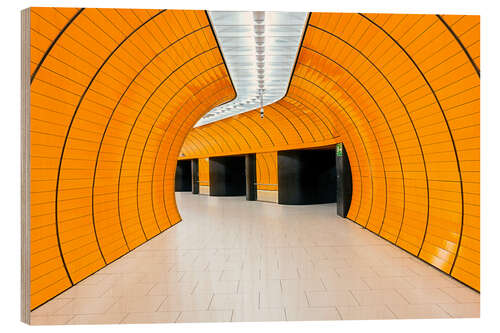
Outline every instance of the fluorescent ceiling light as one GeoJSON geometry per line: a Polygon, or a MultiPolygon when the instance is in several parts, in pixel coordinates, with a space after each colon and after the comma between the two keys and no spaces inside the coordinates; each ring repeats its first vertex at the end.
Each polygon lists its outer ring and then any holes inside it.
{"type": "Polygon", "coordinates": [[[248,12],[210,11],[209,15],[230,74],[237,96],[234,100],[211,110],[199,120],[195,127],[203,125],[258,108],[262,105],[269,105],[283,98],[287,89],[307,18],[307,13],[301,12],[268,12],[260,11],[248,12]]]}

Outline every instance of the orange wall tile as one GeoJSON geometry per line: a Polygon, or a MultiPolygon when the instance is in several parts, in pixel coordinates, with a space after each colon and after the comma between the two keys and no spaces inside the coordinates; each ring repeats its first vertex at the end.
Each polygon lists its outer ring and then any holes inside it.
{"type": "Polygon", "coordinates": [[[256,153],[256,172],[257,190],[278,191],[278,183],[277,160],[277,152],[270,152],[266,153],[256,153]]]}

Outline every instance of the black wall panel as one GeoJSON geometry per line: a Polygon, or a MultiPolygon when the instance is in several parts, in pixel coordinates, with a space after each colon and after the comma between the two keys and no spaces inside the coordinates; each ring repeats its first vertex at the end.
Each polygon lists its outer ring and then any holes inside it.
{"type": "Polygon", "coordinates": [[[257,200],[256,169],[256,154],[248,154],[245,158],[245,163],[246,185],[246,200],[253,201],[257,200]]]}
{"type": "Polygon", "coordinates": [[[335,160],[335,151],[331,149],[323,150],[302,150],[282,151],[278,152],[278,203],[295,205],[306,204],[315,204],[336,202],[336,183],[335,160]]]}
{"type": "Polygon", "coordinates": [[[210,196],[240,196],[245,195],[246,191],[245,162],[245,156],[229,156],[225,157],[210,157],[209,160],[210,196]]]}
{"type": "Polygon", "coordinates": [[[178,160],[177,165],[175,179],[175,191],[191,191],[192,189],[191,163],[191,160],[178,160]]]}
{"type": "Polygon", "coordinates": [[[199,160],[197,159],[193,159],[191,162],[192,183],[192,193],[195,194],[199,194],[199,160]]]}
{"type": "Polygon", "coordinates": [[[347,153],[343,144],[339,143],[336,150],[336,161],[337,183],[337,215],[345,218],[347,215],[350,207],[352,195],[352,177],[350,165],[347,153]]]}

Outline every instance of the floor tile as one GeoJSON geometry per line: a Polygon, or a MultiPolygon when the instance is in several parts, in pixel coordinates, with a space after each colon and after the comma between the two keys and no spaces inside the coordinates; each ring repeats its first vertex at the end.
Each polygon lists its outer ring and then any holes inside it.
{"type": "Polygon", "coordinates": [[[159,307],[166,298],[165,296],[157,296],[147,295],[149,296],[126,297],[120,297],[106,313],[123,313],[146,312],[153,312],[157,311],[159,307]]]}
{"type": "Polygon", "coordinates": [[[303,291],[298,290],[294,292],[288,292],[260,293],[259,298],[259,308],[263,309],[266,308],[281,308],[285,307],[296,308],[308,307],[309,305],[306,295],[307,294],[303,291]]]}
{"type": "Polygon", "coordinates": [[[213,294],[181,294],[175,295],[167,296],[166,300],[159,307],[158,311],[185,311],[204,310],[208,310],[213,294]]]}
{"type": "Polygon", "coordinates": [[[413,304],[399,305],[389,304],[388,306],[398,319],[412,319],[435,318],[450,318],[450,316],[442,309],[438,306],[434,304],[428,304],[424,305],[420,304],[413,304]]]}
{"type": "Polygon", "coordinates": [[[144,274],[142,278],[138,281],[141,283],[145,283],[170,282],[179,282],[179,281],[184,275],[188,273],[189,272],[179,272],[173,271],[175,272],[169,271],[171,272],[162,272],[160,273],[156,272],[152,272],[144,274]]]}
{"type": "Polygon", "coordinates": [[[353,296],[350,292],[346,291],[333,291],[329,292],[308,292],[306,293],[310,307],[322,307],[345,306],[357,306],[358,304],[353,296]]]}
{"type": "Polygon", "coordinates": [[[375,271],[380,277],[410,277],[418,275],[415,272],[408,268],[404,266],[371,266],[371,269],[375,271]]]}
{"type": "Polygon", "coordinates": [[[138,324],[145,323],[143,324],[154,323],[175,323],[181,312],[148,312],[146,313],[128,313],[122,321],[123,324],[138,324]]]}
{"type": "Polygon", "coordinates": [[[313,269],[309,268],[306,269],[302,268],[298,268],[298,273],[299,279],[306,280],[321,280],[321,278],[331,276],[338,277],[338,275],[334,269],[333,268],[329,268],[326,270],[318,270],[314,268],[313,269]]]}
{"type": "Polygon", "coordinates": [[[337,320],[341,319],[338,311],[336,307],[326,308],[308,308],[302,307],[298,308],[294,307],[286,307],[285,310],[287,321],[310,321],[333,320],[337,320]]]}
{"type": "Polygon", "coordinates": [[[361,279],[368,285],[370,289],[374,290],[383,289],[397,289],[416,288],[408,282],[405,278],[399,277],[388,277],[384,278],[376,277],[366,277],[361,279]]]}
{"type": "MultiPolygon", "coordinates": [[[[242,294],[258,292],[275,292],[282,291],[281,280],[275,279],[269,280],[239,280],[238,291],[239,294],[242,294]]],[[[286,280],[289,281],[295,281],[293,280],[286,280]]]]}
{"type": "Polygon", "coordinates": [[[399,294],[393,289],[388,289],[386,290],[353,290],[352,293],[359,305],[366,306],[374,305],[395,304],[399,305],[404,304],[408,304],[408,302],[399,294]]]}
{"type": "Polygon", "coordinates": [[[283,269],[271,269],[273,270],[262,269],[260,275],[261,279],[298,279],[299,277],[298,269],[296,266],[295,268],[283,269]]]}
{"type": "Polygon", "coordinates": [[[169,295],[186,294],[192,294],[197,285],[198,281],[195,282],[191,281],[189,282],[178,282],[164,283],[160,282],[155,284],[149,291],[148,295],[169,295]]]}
{"type": "Polygon", "coordinates": [[[71,303],[72,299],[56,298],[40,306],[36,309],[34,310],[30,313],[31,317],[44,316],[50,316],[56,314],[58,310],[63,309],[61,308],[66,307],[71,303]]]}
{"type": "Polygon", "coordinates": [[[107,279],[110,274],[105,274],[105,271],[107,267],[104,267],[104,268],[97,272],[91,275],[85,279],[79,282],[78,285],[96,285],[103,282],[106,278],[107,279]]]}
{"type": "Polygon", "coordinates": [[[74,316],[72,315],[41,315],[37,316],[32,316],[30,319],[30,325],[63,325],[68,323],[74,316]]]}
{"type": "Polygon", "coordinates": [[[434,267],[430,265],[425,262],[418,260],[420,261],[415,261],[411,264],[406,265],[408,268],[415,272],[418,276],[437,277],[441,276],[443,273],[434,267]]]}
{"type": "Polygon", "coordinates": [[[447,304],[438,304],[442,309],[455,318],[478,318],[480,315],[480,303],[449,303],[447,304]]]}
{"type": "Polygon", "coordinates": [[[285,321],[286,317],[284,309],[268,308],[270,309],[264,309],[260,310],[254,309],[237,309],[233,311],[233,315],[232,320],[234,322],[252,322],[275,321],[285,321]]]}
{"type": "Polygon", "coordinates": [[[431,277],[425,276],[405,277],[404,279],[411,284],[414,288],[419,289],[426,289],[445,288],[464,287],[460,283],[451,279],[443,274],[443,276],[431,277]]]}
{"type": "Polygon", "coordinates": [[[250,294],[215,294],[210,305],[210,310],[222,310],[245,309],[247,308],[252,309],[259,309],[259,296],[258,292],[254,292],[250,294]]]}
{"type": "Polygon", "coordinates": [[[207,271],[214,271],[233,270],[239,270],[243,269],[244,265],[243,261],[226,261],[224,262],[210,262],[208,266],[207,267],[207,271]]]}
{"type": "Polygon", "coordinates": [[[101,297],[123,297],[140,296],[144,296],[148,294],[155,284],[153,283],[137,283],[133,284],[122,284],[112,285],[101,297]]]}
{"type": "Polygon", "coordinates": [[[329,257],[329,259],[314,261],[314,264],[317,270],[324,269],[330,269],[343,268],[350,267],[349,261],[348,259],[338,258],[330,259],[329,257]]]}
{"type": "Polygon", "coordinates": [[[58,315],[69,314],[101,314],[106,312],[118,299],[116,298],[80,298],[78,299],[72,299],[71,302],[61,308],[54,313],[58,315]]]}
{"type": "Polygon", "coordinates": [[[178,281],[183,282],[190,282],[204,280],[209,280],[216,281],[220,279],[222,272],[223,271],[185,271],[187,272],[182,272],[183,274],[180,280],[178,281]]]}
{"type": "Polygon", "coordinates": [[[372,305],[368,306],[350,306],[352,307],[339,306],[338,309],[343,320],[358,320],[395,319],[395,316],[386,305],[372,305]]]}
{"type": "Polygon", "coordinates": [[[461,287],[457,288],[441,288],[441,290],[458,302],[461,303],[473,303],[475,302],[479,303],[480,301],[480,294],[477,292],[466,287],[461,287]]]}
{"type": "Polygon", "coordinates": [[[253,270],[249,271],[245,270],[224,270],[220,276],[220,280],[222,281],[233,280],[260,280],[260,270],[253,270]]]}
{"type": "Polygon", "coordinates": [[[126,313],[106,313],[104,314],[97,314],[75,315],[67,324],[120,324],[123,319],[126,315],[126,313]]]}
{"type": "Polygon", "coordinates": [[[114,285],[110,284],[101,284],[103,283],[95,285],[76,285],[72,288],[69,289],[58,296],[58,298],[82,298],[89,297],[93,298],[102,296],[114,285]]]}
{"type": "Polygon", "coordinates": [[[379,275],[369,267],[354,268],[352,267],[344,267],[340,268],[335,268],[335,270],[339,276],[339,277],[343,278],[362,277],[379,277],[379,275]]]}
{"type": "Polygon", "coordinates": [[[83,285],[91,284],[97,286],[103,284],[109,285],[126,284],[140,283],[144,279],[150,274],[158,277],[160,273],[156,272],[144,273],[129,272],[125,273],[101,274],[99,275],[95,274],[91,276],[85,280],[81,281],[78,285],[83,285]],[[100,277],[95,281],[92,279],[97,276],[100,277]]]}
{"type": "Polygon", "coordinates": [[[209,265],[209,261],[198,262],[194,261],[196,262],[178,262],[174,264],[173,263],[172,271],[192,271],[197,272],[202,271],[206,271],[209,265]]]}
{"type": "Polygon", "coordinates": [[[233,294],[237,293],[239,281],[219,281],[203,280],[199,280],[195,288],[194,292],[199,293],[210,293],[219,294],[226,293],[233,294]]]}
{"type": "Polygon", "coordinates": [[[397,289],[398,293],[402,296],[411,304],[425,304],[448,303],[452,303],[456,301],[444,292],[439,289],[397,289]]]}
{"type": "Polygon", "coordinates": [[[186,311],[182,312],[176,322],[184,323],[203,322],[230,322],[232,317],[232,311],[186,311]]]}
{"type": "Polygon", "coordinates": [[[328,291],[341,290],[365,290],[370,289],[368,285],[365,281],[360,278],[355,277],[347,278],[326,277],[321,279],[325,286],[328,291]]]}
{"type": "Polygon", "coordinates": [[[296,280],[281,280],[282,291],[285,293],[295,293],[298,291],[326,291],[325,287],[321,279],[312,279],[308,280],[304,279],[300,279],[296,280]]]}

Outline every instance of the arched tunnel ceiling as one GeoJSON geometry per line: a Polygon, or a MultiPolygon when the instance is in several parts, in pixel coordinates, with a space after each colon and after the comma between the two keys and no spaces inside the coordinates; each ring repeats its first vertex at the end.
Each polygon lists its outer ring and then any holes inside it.
{"type": "Polygon", "coordinates": [[[258,109],[193,129],[189,134],[181,151],[182,158],[274,151],[344,143],[349,155],[353,176],[353,196],[348,218],[476,289],[480,288],[479,221],[480,65],[479,16],[311,13],[287,94],[283,99],[265,107],[265,117],[261,120],[258,109]]]}
{"type": "Polygon", "coordinates": [[[349,218],[479,291],[479,16],[460,16],[311,13],[286,96],[265,108],[265,116],[262,120],[256,110],[192,129],[201,117],[215,107],[233,100],[236,94],[206,11],[49,8],[31,8],[31,112],[30,116],[31,202],[31,309],[35,308],[180,221],[174,194],[175,167],[180,153],[184,158],[308,147],[344,142],[349,155],[353,172],[353,198],[349,218]]]}

